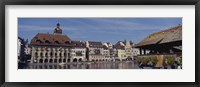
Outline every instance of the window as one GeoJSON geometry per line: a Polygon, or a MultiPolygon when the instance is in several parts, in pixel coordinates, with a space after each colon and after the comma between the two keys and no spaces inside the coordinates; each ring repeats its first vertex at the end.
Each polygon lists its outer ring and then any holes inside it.
{"type": "Polygon", "coordinates": [[[55,56],[57,56],[57,53],[55,53],[55,56]]]}
{"type": "Polygon", "coordinates": [[[62,56],[61,52],[59,55],[60,56],[62,56]]]}
{"type": "Polygon", "coordinates": [[[42,56],[42,52],[41,51],[40,56],[42,56]]]}
{"type": "Polygon", "coordinates": [[[53,56],[53,54],[54,53],[50,52],[50,56],[53,56]]]}
{"type": "Polygon", "coordinates": [[[64,53],[64,56],[66,56],[66,53],[64,53]]]}
{"type": "Polygon", "coordinates": [[[36,51],[35,54],[36,58],[38,55],[38,53],[36,51]]]}
{"type": "Polygon", "coordinates": [[[46,51],[45,56],[48,56],[48,53],[46,51]]]}
{"type": "Polygon", "coordinates": [[[42,41],[38,39],[37,41],[36,39],[36,43],[42,43],[42,41]]]}
{"type": "Polygon", "coordinates": [[[57,41],[53,42],[56,44],[59,44],[59,42],[57,41]]]}

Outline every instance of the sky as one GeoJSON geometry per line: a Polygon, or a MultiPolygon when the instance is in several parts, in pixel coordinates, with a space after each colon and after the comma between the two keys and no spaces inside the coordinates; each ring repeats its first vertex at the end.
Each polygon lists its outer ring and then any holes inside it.
{"type": "Polygon", "coordinates": [[[56,24],[60,22],[60,27],[63,31],[62,34],[67,35],[70,39],[74,40],[89,41],[93,41],[110,42],[114,44],[118,41],[128,40],[137,43],[139,42],[149,35],[155,32],[156,32],[172,27],[182,24],[182,18],[18,18],[18,36],[26,40],[27,38],[29,42],[30,42],[33,37],[38,33],[52,33],[52,35],[55,28],[56,28],[56,24]]]}

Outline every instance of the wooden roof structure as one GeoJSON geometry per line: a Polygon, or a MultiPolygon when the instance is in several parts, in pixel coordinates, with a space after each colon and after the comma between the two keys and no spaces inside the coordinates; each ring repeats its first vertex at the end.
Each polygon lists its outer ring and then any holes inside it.
{"type": "Polygon", "coordinates": [[[164,44],[174,42],[181,41],[182,43],[182,25],[178,25],[180,26],[176,26],[162,31],[154,33],[148,36],[143,40],[134,46],[134,47],[139,48],[144,46],[153,45],[158,44],[156,45],[160,44],[164,44]]]}

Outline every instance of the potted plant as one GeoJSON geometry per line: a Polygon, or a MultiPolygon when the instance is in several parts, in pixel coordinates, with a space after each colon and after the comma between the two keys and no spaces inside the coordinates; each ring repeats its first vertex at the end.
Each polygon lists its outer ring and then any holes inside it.
{"type": "Polygon", "coordinates": [[[175,62],[175,58],[171,57],[167,57],[166,60],[167,58],[167,63],[170,67],[171,65],[172,70],[173,69],[175,68],[174,64],[175,62]]]}
{"type": "Polygon", "coordinates": [[[151,57],[150,60],[152,64],[153,68],[157,63],[158,61],[156,57],[151,57]]]}

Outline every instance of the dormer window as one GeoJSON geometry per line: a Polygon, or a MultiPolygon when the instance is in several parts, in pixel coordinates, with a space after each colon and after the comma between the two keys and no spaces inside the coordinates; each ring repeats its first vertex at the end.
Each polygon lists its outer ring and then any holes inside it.
{"type": "Polygon", "coordinates": [[[38,39],[37,41],[36,39],[36,43],[42,43],[42,41],[38,39]]]}
{"type": "Polygon", "coordinates": [[[67,41],[66,40],[65,44],[69,44],[71,42],[67,41]]]}
{"type": "Polygon", "coordinates": [[[59,42],[57,41],[53,42],[56,44],[59,44],[59,42]]]}

